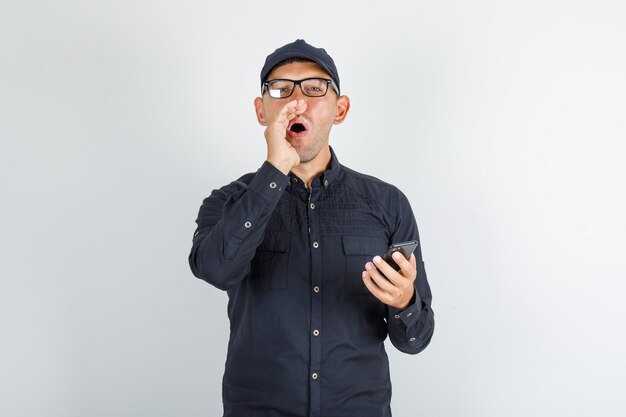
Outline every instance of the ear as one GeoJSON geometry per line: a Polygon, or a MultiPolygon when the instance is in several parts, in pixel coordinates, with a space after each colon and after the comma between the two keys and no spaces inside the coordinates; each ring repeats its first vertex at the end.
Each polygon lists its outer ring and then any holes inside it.
{"type": "Polygon", "coordinates": [[[337,100],[337,112],[332,123],[336,125],[343,123],[349,111],[350,107],[350,100],[348,96],[342,95],[337,100]]]}
{"type": "Polygon", "coordinates": [[[256,97],[254,101],[255,110],[257,118],[259,124],[263,126],[267,126],[268,124],[265,115],[265,111],[264,113],[262,98],[260,97],[256,97]]]}

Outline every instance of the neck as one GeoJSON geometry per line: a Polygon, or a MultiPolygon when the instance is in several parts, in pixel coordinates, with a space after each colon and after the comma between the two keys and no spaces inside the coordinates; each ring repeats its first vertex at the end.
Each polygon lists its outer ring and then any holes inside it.
{"type": "Polygon", "coordinates": [[[291,171],[301,179],[305,184],[306,188],[310,189],[313,179],[315,178],[327,169],[330,164],[331,158],[331,154],[329,146],[325,146],[320,152],[319,154],[309,161],[300,163],[292,168],[291,171]]]}

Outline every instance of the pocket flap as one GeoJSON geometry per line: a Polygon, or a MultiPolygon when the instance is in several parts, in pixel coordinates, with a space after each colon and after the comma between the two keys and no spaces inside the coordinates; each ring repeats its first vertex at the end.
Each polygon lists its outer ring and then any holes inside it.
{"type": "Polygon", "coordinates": [[[344,252],[347,255],[383,255],[387,248],[387,242],[382,239],[363,236],[343,236],[342,240],[344,252]]]}

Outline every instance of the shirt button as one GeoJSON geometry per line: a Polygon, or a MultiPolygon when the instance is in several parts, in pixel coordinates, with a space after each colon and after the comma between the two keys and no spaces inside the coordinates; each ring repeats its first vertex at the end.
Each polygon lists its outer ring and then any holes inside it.
{"type": "Polygon", "coordinates": [[[311,209],[315,209],[315,204],[314,203],[310,203],[310,207],[311,209]]]}
{"type": "Polygon", "coordinates": [[[319,293],[320,289],[318,286],[314,286],[313,290],[314,290],[315,293],[319,293]]]}
{"type": "Polygon", "coordinates": [[[415,341],[417,339],[414,337],[412,337],[408,340],[411,342],[415,341]]]}
{"type": "Polygon", "coordinates": [[[319,378],[317,377],[320,376],[316,373],[314,373],[310,376],[313,377],[311,378],[315,380],[319,378]]]}
{"type": "Polygon", "coordinates": [[[275,182],[272,182],[269,184],[270,188],[276,188],[276,186],[277,186],[275,182]]]}
{"type": "Polygon", "coordinates": [[[246,221],[244,225],[246,229],[247,228],[249,228],[253,225],[252,224],[250,221],[246,221]]]}
{"type": "Polygon", "coordinates": [[[400,319],[400,315],[397,314],[394,316],[396,319],[400,319]]]}
{"type": "Polygon", "coordinates": [[[313,242],[313,246],[314,248],[318,248],[319,247],[319,243],[317,242],[313,242]]]}
{"type": "Polygon", "coordinates": [[[325,180],[324,182],[324,186],[327,187],[329,183],[328,180],[325,180]]]}
{"type": "Polygon", "coordinates": [[[313,332],[314,337],[315,336],[319,336],[320,333],[319,330],[315,329],[313,332]]]}

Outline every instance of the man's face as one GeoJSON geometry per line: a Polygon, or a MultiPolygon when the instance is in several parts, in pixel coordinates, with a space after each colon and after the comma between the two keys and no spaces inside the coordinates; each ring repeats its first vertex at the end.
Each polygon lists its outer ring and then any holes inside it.
{"type": "MultiPolygon", "coordinates": [[[[273,115],[290,101],[298,99],[305,99],[307,103],[306,111],[290,121],[285,137],[296,150],[302,163],[308,162],[317,156],[324,147],[328,146],[328,138],[332,125],[342,123],[349,107],[349,99],[345,96],[339,97],[333,88],[329,86],[327,94],[321,97],[309,97],[304,95],[297,85],[291,97],[280,99],[273,98],[265,91],[262,97],[255,100],[255,105],[258,119],[260,124],[265,126],[271,124],[273,115]]],[[[295,62],[275,68],[268,76],[267,80],[280,79],[300,80],[315,77],[330,79],[331,77],[317,64],[313,62],[295,62]]]]}

